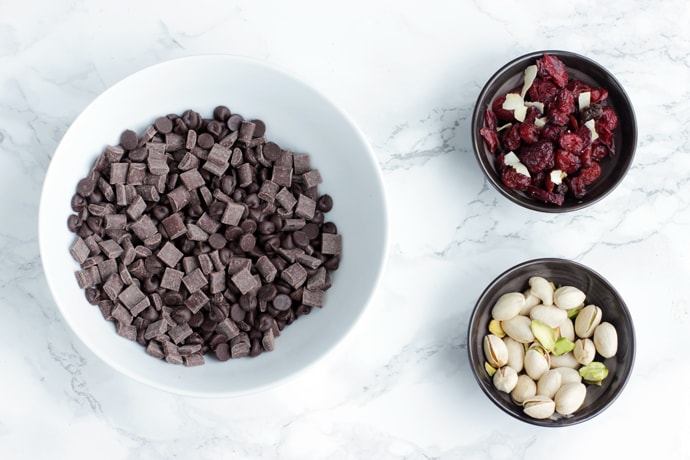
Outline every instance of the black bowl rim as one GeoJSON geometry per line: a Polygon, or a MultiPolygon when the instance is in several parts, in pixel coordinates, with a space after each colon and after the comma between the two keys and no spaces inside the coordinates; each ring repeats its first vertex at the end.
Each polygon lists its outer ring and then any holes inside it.
{"type": "Polygon", "coordinates": [[[632,165],[636,153],[638,138],[638,126],[634,107],[630,98],[622,84],[608,69],[589,57],[570,51],[552,49],[529,52],[513,59],[497,70],[485,83],[476,100],[471,121],[471,132],[474,154],[480,167],[491,184],[498,192],[511,201],[525,208],[535,211],[547,213],[560,213],[576,211],[590,206],[602,200],[617,188],[627,174],[632,165]],[[620,179],[599,196],[594,199],[587,199],[577,202],[569,202],[560,207],[525,198],[521,199],[508,192],[502,183],[488,173],[482,159],[479,146],[483,140],[474,128],[479,118],[481,101],[486,97],[489,88],[505,71],[519,62],[537,58],[545,53],[559,57],[564,56],[581,60],[591,65],[607,75],[615,85],[615,90],[619,93],[631,120],[632,132],[626,134],[631,137],[631,149],[625,160],[619,164],[622,168],[620,179]]]}
{"type": "Polygon", "coordinates": [[[516,419],[529,424],[544,427],[555,428],[571,426],[590,420],[603,412],[614,403],[626,387],[633,372],[636,354],[636,335],[631,313],[619,292],[598,272],[583,264],[569,259],[548,257],[550,258],[537,258],[521,262],[505,270],[491,281],[482,292],[478,298],[473,309],[468,322],[466,344],[468,363],[475,379],[484,394],[500,409],[507,414],[516,419]],[[619,302],[620,307],[630,326],[630,366],[628,370],[623,376],[619,386],[604,405],[587,416],[577,419],[562,418],[555,422],[549,419],[545,420],[535,419],[525,416],[521,416],[509,410],[489,390],[475,370],[473,363],[472,349],[474,349],[472,333],[473,326],[479,315],[479,306],[489,291],[499,282],[509,276],[513,271],[542,263],[562,264],[576,267],[583,270],[606,286],[619,302]]]}

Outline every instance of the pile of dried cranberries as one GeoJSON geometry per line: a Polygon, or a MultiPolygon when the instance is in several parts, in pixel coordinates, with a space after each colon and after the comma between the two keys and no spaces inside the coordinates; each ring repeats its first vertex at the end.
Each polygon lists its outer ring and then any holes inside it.
{"type": "Polygon", "coordinates": [[[536,63],[526,68],[523,85],[494,100],[491,107],[485,112],[483,129],[479,130],[490,152],[496,154],[497,167],[504,185],[511,189],[525,192],[534,199],[561,206],[567,195],[579,200],[585,196],[587,187],[601,175],[600,161],[615,154],[613,130],[618,126],[618,118],[615,112],[607,103],[608,91],[602,88],[594,88],[577,79],[569,79],[565,64],[554,56],[545,53],[536,63]]]}

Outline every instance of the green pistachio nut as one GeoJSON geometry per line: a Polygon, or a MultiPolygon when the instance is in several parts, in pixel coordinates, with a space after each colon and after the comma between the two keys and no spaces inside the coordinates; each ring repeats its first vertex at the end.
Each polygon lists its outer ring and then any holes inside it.
{"type": "Polygon", "coordinates": [[[534,336],[539,342],[545,350],[550,352],[553,351],[555,345],[558,338],[558,331],[539,320],[531,320],[531,329],[534,336]]]}
{"type": "Polygon", "coordinates": [[[603,380],[608,376],[608,370],[604,363],[595,361],[587,365],[580,368],[579,373],[583,380],[587,383],[600,385],[603,380]]]}
{"type": "Polygon", "coordinates": [[[560,337],[555,343],[552,353],[557,356],[567,353],[571,351],[575,348],[575,343],[571,341],[564,337],[560,337]]]}

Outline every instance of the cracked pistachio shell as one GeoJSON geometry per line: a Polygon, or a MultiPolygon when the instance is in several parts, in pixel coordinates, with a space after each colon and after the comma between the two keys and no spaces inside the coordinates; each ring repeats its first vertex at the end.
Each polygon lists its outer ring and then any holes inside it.
{"type": "Polygon", "coordinates": [[[534,397],[536,394],[537,388],[537,384],[528,375],[524,374],[520,374],[516,385],[511,394],[513,401],[518,404],[523,404],[526,399],[534,397]]]}
{"type": "Polygon", "coordinates": [[[580,306],[585,300],[586,296],[584,292],[577,288],[572,286],[562,286],[555,290],[553,296],[553,303],[559,308],[567,310],[580,306]]]}
{"type": "Polygon", "coordinates": [[[529,284],[531,293],[537,297],[541,299],[542,304],[547,305],[553,305],[553,299],[554,287],[549,281],[542,277],[535,276],[530,278],[528,282],[529,284]]]}
{"type": "Polygon", "coordinates": [[[515,340],[508,336],[503,338],[504,342],[508,351],[508,356],[507,365],[516,370],[518,373],[522,371],[524,367],[524,362],[525,348],[523,344],[515,340]]]}
{"type": "Polygon", "coordinates": [[[553,398],[562,385],[562,377],[560,372],[554,369],[551,369],[544,373],[538,381],[537,384],[537,394],[553,398]]]}
{"type": "Polygon", "coordinates": [[[501,325],[503,329],[508,336],[521,343],[530,343],[534,341],[534,336],[531,329],[531,320],[525,316],[519,315],[506,321],[503,321],[501,325]]]}
{"type": "Polygon", "coordinates": [[[493,379],[493,383],[497,390],[507,393],[511,393],[517,384],[518,380],[518,375],[516,371],[509,366],[503,366],[494,374],[493,379]]]}
{"type": "Polygon", "coordinates": [[[554,414],[555,408],[555,402],[546,396],[536,395],[535,396],[527,399],[523,403],[523,409],[524,413],[533,418],[538,419],[545,419],[550,417],[554,414]]]}
{"type": "Polygon", "coordinates": [[[618,343],[617,331],[611,323],[607,322],[603,322],[599,324],[594,331],[594,335],[593,342],[598,353],[605,358],[613,357],[617,353],[618,343]]]}
{"type": "Polygon", "coordinates": [[[575,343],[575,347],[573,351],[573,354],[576,360],[582,365],[586,365],[590,363],[594,360],[596,353],[596,349],[593,341],[588,338],[583,339],[578,339],[575,343]]]}
{"type": "Polygon", "coordinates": [[[578,369],[581,365],[575,358],[573,352],[568,352],[559,356],[553,355],[550,357],[551,361],[551,367],[555,368],[560,367],[566,367],[574,369],[578,369]]]}
{"type": "Polygon", "coordinates": [[[552,328],[558,327],[564,320],[567,320],[567,312],[560,308],[553,306],[539,305],[532,308],[529,315],[532,320],[538,320],[552,328]]]}
{"type": "Polygon", "coordinates": [[[541,299],[536,296],[532,293],[530,289],[527,289],[523,294],[525,297],[525,304],[520,312],[520,315],[529,316],[531,309],[536,306],[541,304],[541,299]]]}
{"type": "Polygon", "coordinates": [[[560,336],[565,338],[572,342],[576,341],[575,340],[575,336],[574,325],[572,319],[567,318],[557,326],[559,330],[560,336]]]}
{"type": "Polygon", "coordinates": [[[531,348],[525,353],[524,366],[525,371],[529,377],[536,381],[538,381],[541,377],[550,367],[549,355],[542,353],[535,348],[531,348]]]}
{"type": "Polygon", "coordinates": [[[501,321],[506,321],[518,315],[525,303],[525,296],[520,292],[512,292],[501,295],[491,310],[491,314],[494,319],[501,321]]]}
{"type": "Polygon", "coordinates": [[[577,369],[572,368],[568,367],[557,367],[552,370],[559,372],[561,375],[561,381],[562,385],[569,383],[578,383],[582,381],[582,377],[577,369]]]}
{"type": "Polygon", "coordinates": [[[562,415],[570,415],[579,409],[584,402],[586,395],[586,386],[582,383],[570,383],[565,385],[564,385],[559,389],[554,397],[555,407],[556,412],[562,415]]]}
{"type": "Polygon", "coordinates": [[[485,356],[488,363],[495,368],[499,368],[505,365],[508,359],[508,351],[505,344],[502,339],[495,335],[491,334],[487,334],[484,338],[483,345],[485,356]]]}
{"type": "Polygon", "coordinates": [[[576,317],[574,326],[576,335],[581,338],[588,338],[593,335],[594,331],[601,322],[602,316],[602,311],[600,307],[590,304],[583,308],[576,317]]]}

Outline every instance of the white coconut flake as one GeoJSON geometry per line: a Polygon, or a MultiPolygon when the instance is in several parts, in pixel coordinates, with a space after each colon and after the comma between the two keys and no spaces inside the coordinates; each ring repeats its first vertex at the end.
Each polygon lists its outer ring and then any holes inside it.
{"type": "Polygon", "coordinates": [[[584,123],[586,127],[590,130],[591,134],[591,141],[594,142],[599,137],[597,131],[596,133],[595,121],[594,119],[590,119],[584,123]]]}
{"type": "Polygon", "coordinates": [[[581,111],[586,108],[590,106],[591,100],[591,92],[587,91],[579,94],[578,98],[578,102],[579,110],[581,111]]]}
{"type": "Polygon", "coordinates": [[[515,153],[511,151],[511,152],[507,153],[504,158],[504,162],[506,165],[511,167],[517,172],[528,177],[530,177],[529,171],[527,169],[525,165],[521,163],[519,159],[515,153]]]}
{"type": "Polygon", "coordinates": [[[501,107],[506,110],[513,110],[514,116],[517,121],[523,122],[525,119],[527,108],[525,105],[523,97],[521,95],[514,93],[508,93],[501,107]]]}
{"type": "Polygon", "coordinates": [[[535,119],[535,126],[540,129],[544,127],[548,121],[548,117],[541,117],[535,119]]]}
{"type": "Polygon", "coordinates": [[[507,123],[501,126],[496,128],[496,132],[499,132],[512,126],[512,123],[507,123]]]}
{"type": "Polygon", "coordinates": [[[557,185],[561,184],[563,179],[567,176],[567,174],[561,170],[557,169],[550,171],[550,176],[551,182],[557,185]]]}
{"type": "Polygon", "coordinates": [[[544,105],[542,102],[538,102],[526,101],[524,103],[525,106],[530,107],[536,107],[542,115],[544,112],[544,105]]]}
{"type": "Polygon", "coordinates": [[[520,94],[523,99],[528,91],[532,85],[537,75],[537,65],[531,65],[526,67],[524,73],[524,80],[523,87],[520,94]]]}

